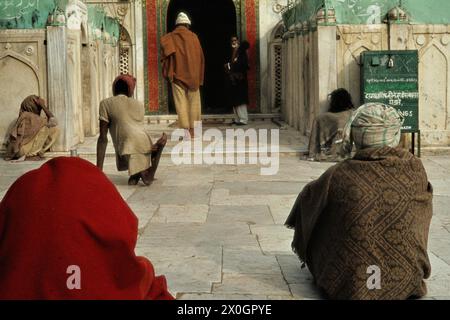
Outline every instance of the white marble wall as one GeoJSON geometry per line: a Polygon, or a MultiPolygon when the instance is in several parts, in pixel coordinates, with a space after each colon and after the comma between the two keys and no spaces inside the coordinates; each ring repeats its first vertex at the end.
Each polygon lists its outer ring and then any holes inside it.
{"type": "Polygon", "coordinates": [[[67,37],[67,69],[68,81],[67,83],[70,102],[73,107],[73,113],[68,116],[72,118],[73,131],[73,135],[71,143],[73,146],[84,142],[83,99],[84,91],[82,90],[81,57],[81,35],[79,31],[72,30],[68,30],[67,37]]]}
{"type": "Polygon", "coordinates": [[[336,39],[332,29],[311,30],[308,24],[299,24],[290,28],[283,38],[284,47],[286,60],[283,67],[284,79],[283,87],[284,93],[283,117],[285,121],[305,135],[309,134],[314,117],[321,112],[326,101],[328,90],[336,85],[334,80],[328,78],[330,74],[335,68],[335,63],[329,49],[330,39],[336,39]]]}
{"type": "Polygon", "coordinates": [[[299,34],[294,27],[284,36],[285,64],[283,80],[283,116],[286,121],[304,134],[308,136],[314,116],[327,110],[327,94],[336,88],[343,87],[349,90],[357,106],[360,102],[360,54],[367,50],[406,50],[419,49],[419,77],[420,87],[419,114],[422,142],[423,146],[450,146],[450,62],[450,25],[423,25],[393,24],[390,28],[390,37],[387,24],[377,25],[356,25],[318,26],[317,30],[299,34]]]}
{"type": "MultiPolygon", "coordinates": [[[[18,116],[20,105],[24,98],[32,94],[39,95],[47,100],[47,72],[46,47],[43,42],[46,40],[46,35],[44,30],[0,30],[0,111],[1,115],[0,120],[0,150],[4,149],[4,145],[9,128],[13,125],[18,116]]],[[[50,110],[54,106],[50,106],[50,110]]]]}
{"type": "Polygon", "coordinates": [[[450,25],[421,25],[393,24],[390,28],[390,37],[388,33],[388,28],[386,24],[368,26],[339,26],[338,29],[341,39],[338,43],[338,85],[349,88],[357,104],[359,102],[360,92],[360,69],[358,63],[361,52],[368,50],[419,50],[419,125],[421,132],[423,146],[450,146],[450,119],[449,115],[450,103],[450,94],[449,90],[450,70],[449,60],[450,56],[450,25]]]}
{"type": "Polygon", "coordinates": [[[272,112],[270,96],[271,84],[271,73],[270,69],[269,42],[270,44],[273,30],[279,22],[281,17],[280,14],[274,11],[274,5],[277,3],[286,3],[286,0],[259,0],[259,28],[260,38],[259,40],[260,44],[259,48],[260,52],[260,105],[262,113],[268,113],[272,112]]]}
{"type": "Polygon", "coordinates": [[[104,43],[100,40],[87,43],[83,46],[83,34],[81,30],[71,30],[63,27],[49,27],[45,30],[0,30],[0,110],[3,114],[0,118],[0,150],[4,148],[7,132],[17,118],[20,104],[27,95],[36,94],[46,99],[49,107],[57,118],[61,129],[61,135],[54,147],[53,151],[68,151],[78,144],[83,143],[86,135],[92,136],[98,133],[98,110],[99,102],[112,94],[112,83],[118,72],[118,48],[104,43]],[[43,44],[47,39],[47,45],[43,44]]]}

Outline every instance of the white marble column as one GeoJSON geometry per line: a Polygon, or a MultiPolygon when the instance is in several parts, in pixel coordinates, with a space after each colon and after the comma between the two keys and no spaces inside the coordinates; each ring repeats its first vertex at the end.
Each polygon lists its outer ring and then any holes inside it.
{"type": "Polygon", "coordinates": [[[89,63],[90,85],[90,123],[89,125],[91,134],[94,135],[98,133],[99,123],[99,107],[100,99],[99,76],[99,71],[98,52],[97,41],[91,41],[89,51],[89,63]]]}
{"type": "Polygon", "coordinates": [[[317,58],[318,56],[318,77],[317,81],[318,89],[318,113],[322,113],[328,111],[328,103],[327,98],[329,93],[337,88],[337,53],[336,30],[336,26],[319,26],[317,31],[318,35],[317,58]]]}
{"type": "Polygon", "coordinates": [[[60,136],[53,148],[53,151],[69,151],[73,145],[72,141],[74,133],[72,114],[73,116],[73,105],[70,98],[67,65],[67,41],[66,28],[62,26],[51,26],[47,28],[47,54],[48,68],[48,104],[50,109],[54,114],[58,121],[61,132],[60,136]]]}
{"type": "Polygon", "coordinates": [[[145,27],[143,19],[143,7],[141,1],[135,1],[133,13],[134,14],[135,28],[135,38],[134,42],[135,46],[133,51],[134,57],[134,73],[137,81],[136,86],[136,98],[144,103],[145,100],[145,89],[146,83],[144,83],[145,61],[145,55],[144,48],[147,46],[144,42],[144,38],[143,31],[145,27]]]}
{"type": "Polygon", "coordinates": [[[305,97],[304,86],[305,88],[304,77],[304,66],[305,62],[304,57],[304,47],[302,30],[300,29],[298,32],[297,43],[298,41],[298,58],[299,62],[298,75],[298,80],[299,86],[298,84],[299,98],[298,104],[299,114],[299,129],[302,134],[304,134],[303,130],[304,128],[304,119],[305,97]]]}
{"type": "Polygon", "coordinates": [[[281,111],[282,119],[287,122],[287,92],[288,88],[287,83],[288,85],[287,79],[289,71],[288,50],[288,48],[287,33],[285,33],[282,38],[283,44],[282,57],[283,61],[282,76],[282,96],[281,111]]]}

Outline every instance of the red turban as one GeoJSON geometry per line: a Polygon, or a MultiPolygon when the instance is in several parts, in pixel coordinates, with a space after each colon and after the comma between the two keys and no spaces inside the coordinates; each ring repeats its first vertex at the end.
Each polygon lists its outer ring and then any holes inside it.
{"type": "Polygon", "coordinates": [[[119,90],[119,86],[123,86],[124,85],[126,86],[128,90],[128,95],[127,93],[128,98],[133,96],[136,84],[136,78],[130,75],[126,74],[122,75],[117,76],[113,83],[112,89],[114,95],[117,95],[119,90]]]}
{"type": "Polygon", "coordinates": [[[62,157],[51,160],[38,169],[30,172],[19,178],[9,189],[0,205],[0,299],[174,299],[167,290],[165,276],[156,276],[151,262],[143,257],[137,257],[134,251],[137,239],[138,220],[131,210],[123,200],[115,187],[98,168],[83,159],[62,157]]]}

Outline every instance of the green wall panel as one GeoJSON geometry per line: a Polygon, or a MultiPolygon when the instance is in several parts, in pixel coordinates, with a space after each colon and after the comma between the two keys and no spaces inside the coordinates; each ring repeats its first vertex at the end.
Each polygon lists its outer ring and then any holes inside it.
{"type": "Polygon", "coordinates": [[[64,10],[67,4],[67,0],[0,0],[0,29],[38,29],[45,28],[47,24],[48,16],[54,12],[56,8],[60,8],[64,10]]]}
{"type": "Polygon", "coordinates": [[[421,0],[344,0],[303,0],[283,14],[283,19],[288,27],[296,23],[307,21],[314,18],[317,11],[322,7],[333,8],[335,9],[337,24],[373,24],[382,23],[390,9],[400,5],[408,14],[410,18],[410,23],[417,24],[450,24],[450,0],[431,0],[427,1],[421,0]]]}

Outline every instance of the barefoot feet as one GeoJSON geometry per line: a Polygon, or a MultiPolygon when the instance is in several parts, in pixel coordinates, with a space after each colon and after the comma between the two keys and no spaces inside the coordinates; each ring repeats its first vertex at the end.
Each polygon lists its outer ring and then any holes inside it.
{"type": "Polygon", "coordinates": [[[143,182],[148,186],[154,181],[154,177],[159,164],[160,158],[162,154],[162,152],[167,142],[167,136],[164,132],[162,136],[159,140],[158,140],[154,147],[155,147],[153,153],[152,151],[151,160],[152,166],[148,169],[140,173],[140,177],[141,177],[143,182]]]}

